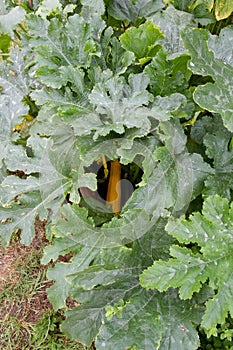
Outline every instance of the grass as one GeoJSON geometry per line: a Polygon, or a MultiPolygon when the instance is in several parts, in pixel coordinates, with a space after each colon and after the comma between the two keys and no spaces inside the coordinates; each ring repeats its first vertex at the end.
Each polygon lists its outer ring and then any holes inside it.
{"type": "Polygon", "coordinates": [[[60,325],[64,315],[64,311],[55,312],[52,307],[47,298],[46,287],[50,286],[46,278],[46,273],[47,267],[41,265],[40,261],[43,249],[46,243],[44,235],[44,225],[37,220],[36,229],[36,236],[29,248],[20,244],[18,236],[16,235],[8,248],[0,247],[0,267],[1,271],[0,278],[0,338],[1,349],[8,350],[21,350],[38,349],[55,350],[60,349],[69,350],[73,349],[84,350],[88,349],[77,342],[67,339],[60,331],[60,325]]]}

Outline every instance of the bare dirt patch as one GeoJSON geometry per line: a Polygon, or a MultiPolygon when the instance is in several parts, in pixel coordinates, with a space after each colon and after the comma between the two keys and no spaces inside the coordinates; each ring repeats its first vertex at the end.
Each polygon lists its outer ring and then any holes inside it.
{"type": "Polygon", "coordinates": [[[40,265],[40,260],[43,248],[46,243],[45,232],[45,223],[37,219],[35,223],[35,237],[30,246],[22,245],[19,241],[20,232],[11,243],[9,247],[5,248],[0,246],[0,333],[2,337],[4,333],[9,332],[8,338],[14,337],[14,330],[13,323],[15,322],[19,325],[20,331],[25,336],[30,331],[26,328],[31,324],[36,324],[45,312],[52,309],[52,307],[47,297],[46,288],[52,283],[46,281],[45,275],[47,267],[40,265]],[[9,331],[11,324],[13,329],[9,331]]]}
{"type": "MultiPolygon", "coordinates": [[[[25,246],[20,243],[20,232],[13,238],[8,248],[0,247],[0,349],[9,350],[34,350],[45,349],[86,350],[87,348],[78,342],[67,339],[60,331],[60,324],[64,317],[64,311],[62,310],[55,312],[47,297],[47,288],[54,283],[46,280],[46,273],[48,266],[40,265],[40,260],[43,254],[43,248],[50,243],[46,240],[45,231],[45,223],[36,218],[35,227],[35,237],[29,247],[25,246]]],[[[60,257],[57,260],[67,262],[72,258],[72,253],[60,257]]],[[[69,307],[78,305],[77,301],[73,301],[68,298],[67,303],[69,307]]],[[[90,349],[95,349],[93,345],[90,349]]]]}

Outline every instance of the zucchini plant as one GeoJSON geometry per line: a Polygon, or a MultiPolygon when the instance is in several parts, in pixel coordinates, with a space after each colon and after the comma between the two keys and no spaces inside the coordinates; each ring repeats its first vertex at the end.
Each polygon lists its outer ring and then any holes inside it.
{"type": "Polygon", "coordinates": [[[46,235],[50,242],[44,251],[42,264],[54,263],[48,270],[47,278],[55,282],[47,291],[54,310],[66,309],[66,317],[62,324],[62,332],[88,346],[94,341],[96,349],[162,349],[203,349],[218,339],[221,348],[230,349],[232,337],[233,255],[232,197],[233,183],[233,96],[232,5],[230,1],[154,0],[83,0],[79,1],[51,0],[16,2],[4,1],[0,7],[1,78],[0,189],[0,238],[3,245],[9,245],[12,233],[18,232],[22,243],[28,245],[32,241],[36,216],[46,221],[46,235]],[[62,263],[57,257],[68,255],[70,260],[62,263]],[[79,305],[72,308],[68,300],[75,300],[79,305]]]}

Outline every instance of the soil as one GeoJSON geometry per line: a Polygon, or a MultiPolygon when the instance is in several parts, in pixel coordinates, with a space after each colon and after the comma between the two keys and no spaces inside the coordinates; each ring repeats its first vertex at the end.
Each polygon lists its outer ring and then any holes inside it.
{"type": "Polygon", "coordinates": [[[6,248],[0,246],[0,294],[3,296],[0,308],[0,322],[5,319],[11,317],[15,317],[26,322],[36,324],[47,309],[53,309],[47,297],[46,289],[51,285],[51,282],[41,281],[42,275],[44,279],[43,271],[45,272],[46,267],[39,264],[35,264],[30,272],[31,278],[38,278],[38,284],[39,286],[34,293],[30,293],[31,297],[26,299],[24,295],[20,297],[18,296],[14,299],[7,299],[7,290],[11,291],[16,288],[22,275],[20,272],[20,268],[25,269],[25,264],[30,261],[30,257],[33,254],[40,259],[43,247],[46,243],[45,232],[45,223],[36,218],[35,227],[35,237],[30,246],[21,245],[18,240],[11,242],[10,246],[6,248]]]}
{"type": "MultiPolygon", "coordinates": [[[[41,316],[48,315],[52,312],[53,308],[48,299],[47,292],[47,288],[51,286],[54,282],[46,280],[46,273],[48,266],[40,265],[40,260],[43,255],[43,248],[50,243],[46,240],[45,229],[45,222],[41,221],[37,218],[35,222],[35,236],[30,246],[25,246],[20,243],[20,231],[16,234],[7,248],[0,246],[0,349],[28,350],[34,348],[34,343],[30,343],[34,334],[34,326],[41,321],[41,316]]],[[[51,336],[57,345],[57,349],[64,348],[84,350],[86,347],[79,343],[68,339],[60,332],[60,323],[54,323],[55,327],[51,329],[51,336]]],[[[58,257],[58,261],[68,262],[72,257],[72,252],[58,257]]],[[[80,305],[74,300],[67,298],[66,303],[67,307],[71,308],[80,305]]],[[[57,311],[58,319],[64,319],[64,315],[62,311],[57,311]]],[[[50,330],[48,335],[48,344],[50,344],[50,330]]],[[[47,350],[47,342],[43,348],[47,350]]],[[[93,344],[90,349],[95,349],[93,344]]],[[[54,343],[51,345],[54,350],[54,343]]],[[[51,267],[55,264],[51,262],[51,267]]]]}

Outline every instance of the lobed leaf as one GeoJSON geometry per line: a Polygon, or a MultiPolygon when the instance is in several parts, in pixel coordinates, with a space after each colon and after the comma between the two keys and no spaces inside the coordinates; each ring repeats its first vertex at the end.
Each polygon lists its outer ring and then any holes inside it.
{"type": "Polygon", "coordinates": [[[71,173],[72,161],[76,163],[77,152],[74,146],[74,142],[67,132],[67,127],[64,131],[60,130],[57,143],[55,135],[53,144],[49,140],[34,136],[28,139],[27,145],[31,148],[33,155],[29,157],[26,152],[18,147],[17,152],[12,149],[5,161],[8,169],[16,172],[20,171],[24,174],[23,178],[16,176],[8,176],[2,182],[0,190],[0,196],[3,207],[1,208],[3,224],[1,228],[1,237],[6,245],[9,243],[11,233],[17,229],[22,229],[22,243],[29,245],[34,235],[34,219],[37,214],[41,214],[41,218],[56,217],[57,211],[63,203],[65,198],[65,193],[68,188],[72,187],[71,180],[72,176],[71,173]],[[60,143],[60,138],[64,135],[63,142],[60,143]],[[16,197],[18,200],[18,207],[16,201],[16,197]],[[6,229],[8,233],[5,238],[6,229]]]}
{"type": "Polygon", "coordinates": [[[140,60],[141,59],[147,59],[154,56],[158,48],[159,41],[163,38],[162,34],[156,26],[152,22],[148,21],[142,24],[138,28],[134,27],[131,27],[125,31],[125,33],[120,36],[120,39],[122,46],[124,49],[134,53],[136,58],[140,60]]]}
{"type": "Polygon", "coordinates": [[[128,302],[123,305],[122,310],[119,306],[119,316],[117,313],[109,320],[105,319],[100,331],[100,334],[96,343],[99,349],[121,349],[125,346],[130,347],[141,345],[144,349],[157,349],[166,350],[171,349],[171,343],[173,349],[187,348],[192,349],[196,349],[199,344],[199,340],[194,325],[197,315],[189,309],[188,303],[181,304],[174,291],[170,291],[166,294],[160,294],[155,291],[150,291],[140,290],[136,293],[134,293],[128,302]]]}
{"type": "Polygon", "coordinates": [[[182,92],[188,87],[188,80],[190,75],[187,69],[187,64],[190,56],[184,54],[174,58],[175,59],[169,59],[166,51],[162,47],[152,61],[144,70],[146,74],[150,80],[150,88],[154,95],[168,96],[173,93],[182,92]]]}
{"type": "Polygon", "coordinates": [[[163,2],[160,0],[135,0],[137,1],[129,0],[124,1],[122,0],[114,0],[109,3],[108,7],[108,11],[110,15],[117,19],[124,20],[135,23],[138,17],[139,18],[143,18],[143,17],[147,18],[149,17],[163,8],[164,6],[163,2]]]}
{"type": "Polygon", "coordinates": [[[197,244],[199,248],[194,253],[191,248],[172,245],[170,252],[172,257],[167,261],[158,260],[154,262],[153,266],[144,271],[141,277],[141,285],[147,288],[156,288],[161,291],[167,290],[170,287],[179,287],[180,291],[180,297],[183,299],[191,298],[194,292],[199,292],[203,283],[208,282],[209,286],[215,291],[215,295],[206,304],[206,309],[202,321],[202,325],[206,330],[209,335],[217,334],[216,327],[218,323],[223,323],[228,313],[232,316],[232,305],[231,301],[232,289],[232,240],[232,228],[233,206],[229,206],[227,199],[215,195],[206,199],[203,206],[202,214],[198,213],[193,214],[189,220],[182,218],[175,221],[170,220],[166,228],[169,233],[178,240],[179,244],[197,244]]]}
{"type": "MultiPolygon", "coordinates": [[[[99,258],[96,257],[89,267],[82,266],[78,267],[78,271],[74,271],[75,261],[67,264],[67,276],[65,280],[65,290],[61,288],[58,278],[58,271],[64,274],[63,264],[58,264],[56,269],[50,270],[49,277],[56,279],[56,287],[50,287],[50,298],[60,298],[69,287],[71,296],[82,304],[74,308],[66,313],[66,319],[62,326],[63,331],[71,337],[77,339],[88,346],[96,336],[96,346],[101,349],[102,347],[121,349],[126,346],[133,346],[137,343],[155,350],[160,343],[161,349],[168,349],[171,341],[177,344],[177,349],[181,341],[194,349],[199,343],[194,326],[200,317],[200,310],[190,309],[191,303],[185,302],[181,305],[174,290],[164,294],[156,292],[148,292],[138,287],[138,275],[143,268],[152,262],[152,257],[164,251],[164,258],[168,254],[169,242],[165,238],[164,225],[167,220],[161,220],[149,233],[134,242],[132,248],[120,247],[103,248],[100,252],[99,258]],[[136,332],[134,325],[138,324],[136,332]],[[166,334],[169,326],[169,336],[166,334]],[[150,247],[150,252],[145,248],[150,247]],[[156,330],[151,333],[151,329],[156,330]]],[[[89,251],[85,250],[87,257],[95,251],[94,245],[89,251]]],[[[82,250],[79,262],[81,263],[82,250]]]]}
{"type": "MultiPolygon", "coordinates": [[[[207,33],[219,29],[214,26],[214,15],[210,12],[214,2],[205,2],[146,0],[83,0],[74,5],[58,0],[44,0],[27,15],[22,27],[15,27],[15,18],[8,20],[22,46],[22,50],[11,49],[15,42],[2,47],[7,51],[1,66],[0,90],[1,121],[0,152],[0,236],[4,245],[9,244],[12,232],[19,232],[23,244],[29,244],[33,237],[36,216],[47,220],[46,233],[51,242],[45,249],[42,264],[52,263],[46,276],[55,283],[48,289],[48,296],[55,309],[67,308],[66,318],[62,324],[62,332],[88,346],[94,341],[97,349],[196,349],[201,346],[196,328],[201,326],[208,336],[217,334],[216,325],[226,326],[225,318],[232,315],[232,229],[233,207],[229,202],[232,198],[232,141],[231,110],[232,30],[228,20],[217,24],[225,27],[218,36],[207,33]],[[99,160],[104,156],[108,162],[117,159],[121,162],[124,176],[121,181],[123,195],[131,194],[118,216],[113,217],[97,190],[97,174],[103,165],[99,160]],[[35,117],[25,131],[18,122],[20,116],[25,119],[27,112],[35,117]],[[79,188],[87,186],[90,195],[88,200],[79,188]],[[202,195],[208,196],[202,206],[202,195]],[[195,29],[200,23],[205,29],[195,29]]],[[[7,12],[6,6],[0,3],[3,16],[7,12]]],[[[107,190],[108,179],[102,184],[107,190]]]]}
{"type": "Polygon", "coordinates": [[[206,147],[205,152],[209,159],[213,161],[212,165],[213,171],[207,178],[205,181],[205,188],[203,192],[206,196],[217,194],[221,196],[229,199],[231,198],[232,180],[232,173],[233,169],[232,166],[233,162],[232,149],[230,145],[232,137],[232,133],[223,126],[222,120],[220,116],[216,116],[212,118],[206,116],[200,120],[197,121],[192,129],[192,137],[198,144],[202,144],[206,147]]]}
{"type": "Polygon", "coordinates": [[[17,24],[18,24],[23,21],[23,20],[25,17],[25,11],[22,7],[18,6],[15,7],[14,7],[6,14],[1,14],[0,17],[0,31],[6,33],[12,33],[17,24]]]}
{"type": "MultiPolygon", "coordinates": [[[[211,47],[213,51],[209,50],[208,35],[206,31],[202,29],[186,29],[182,35],[185,45],[191,55],[192,59],[190,63],[190,69],[196,74],[204,76],[209,76],[215,81],[212,83],[208,82],[207,84],[198,86],[194,93],[194,100],[202,107],[212,112],[221,114],[225,127],[232,131],[233,131],[232,116],[233,107],[232,98],[233,91],[232,86],[232,82],[233,66],[219,58],[215,58],[213,41],[211,42],[212,46],[211,47]]],[[[218,50],[220,39],[219,37],[218,45],[216,49],[218,53],[218,50]]]]}
{"type": "Polygon", "coordinates": [[[181,35],[182,30],[186,27],[196,27],[196,25],[191,14],[186,12],[177,10],[171,5],[166,8],[166,10],[161,13],[156,13],[152,18],[153,21],[160,29],[164,34],[164,39],[162,43],[167,51],[171,58],[187,53],[184,47],[184,44],[181,35]]]}

